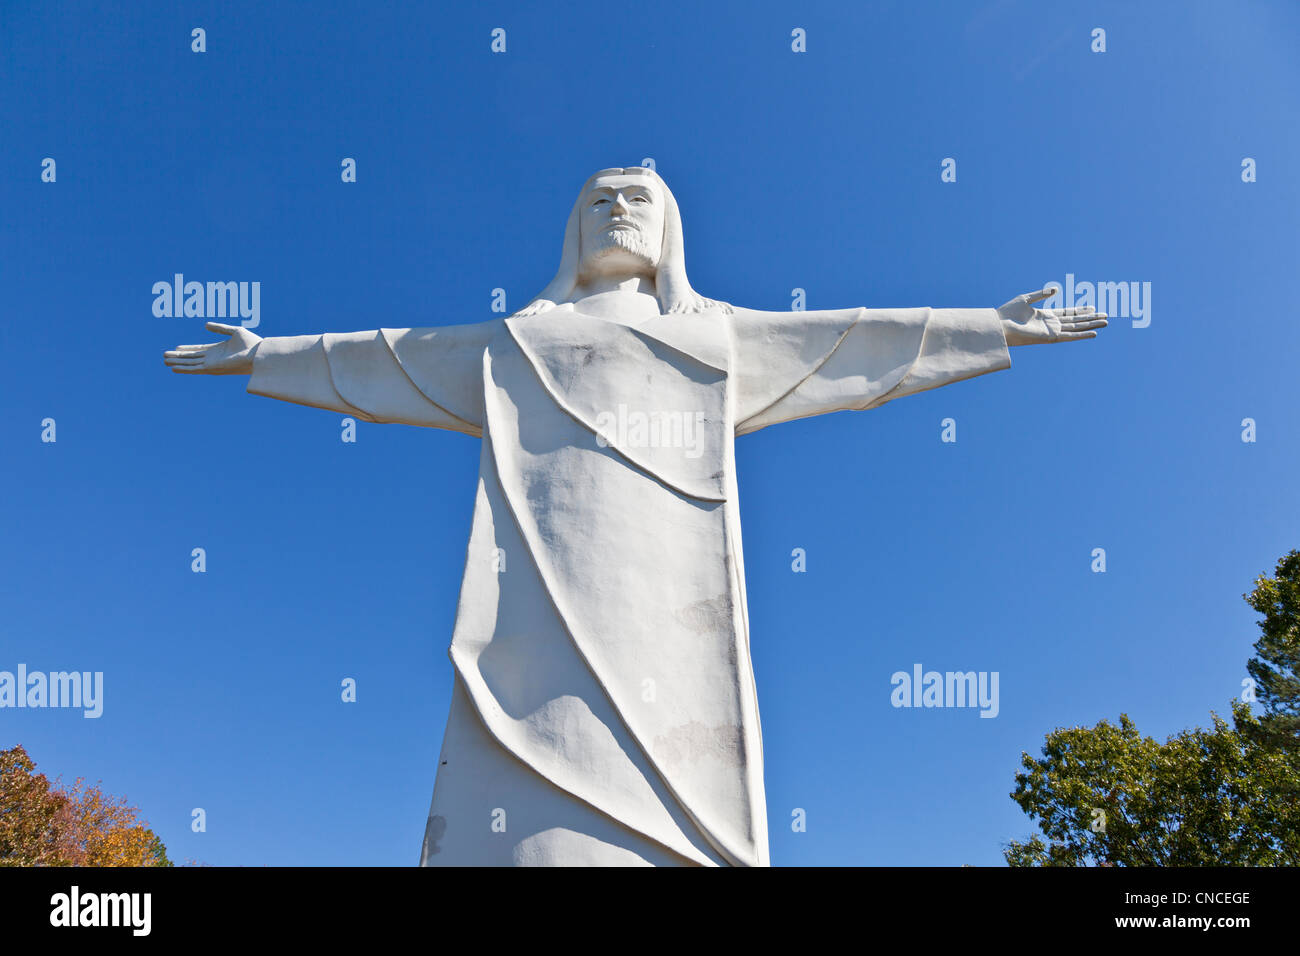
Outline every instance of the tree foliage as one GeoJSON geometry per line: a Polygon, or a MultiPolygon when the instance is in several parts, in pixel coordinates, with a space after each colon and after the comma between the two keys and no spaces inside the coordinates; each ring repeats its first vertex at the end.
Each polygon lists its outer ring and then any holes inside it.
{"type": "Polygon", "coordinates": [[[1024,842],[1011,841],[1003,855],[1014,866],[1117,866],[1300,865],[1300,552],[1292,551],[1279,561],[1275,578],[1261,576],[1245,600],[1264,616],[1254,658],[1247,664],[1263,714],[1256,716],[1246,701],[1233,701],[1233,725],[1212,713],[1213,727],[1188,729],[1161,742],[1141,734],[1125,713],[1117,726],[1104,719],[1093,728],[1060,728],[1047,735],[1039,758],[1024,754],[1012,797],[1042,831],[1024,842]]]}
{"type": "Polygon", "coordinates": [[[51,783],[44,774],[35,772],[35,764],[20,745],[10,750],[0,751],[0,865],[33,866],[171,866],[161,839],[137,816],[137,808],[128,806],[124,799],[107,796],[98,785],[89,787],[80,777],[69,789],[51,783]]]}
{"type": "MultiPolygon", "coordinates": [[[[1215,714],[1212,729],[1195,728],[1174,735],[1164,743],[1142,736],[1126,714],[1117,726],[1104,720],[1092,728],[1059,729],[1048,735],[1040,759],[1024,755],[1012,797],[1043,832],[1024,843],[1012,841],[1005,853],[1008,864],[1020,866],[1120,865],[1127,866],[1300,865],[1300,804],[1294,799],[1297,767],[1287,753],[1259,745],[1215,714]]],[[[1241,703],[1234,707],[1238,727],[1259,725],[1241,703]]]]}
{"type": "Polygon", "coordinates": [[[1244,729],[1263,745],[1294,751],[1300,749],[1300,551],[1293,550],[1278,561],[1274,578],[1260,576],[1253,591],[1242,596],[1264,618],[1258,622],[1262,634],[1254,646],[1255,656],[1247,664],[1248,672],[1255,683],[1255,694],[1265,713],[1257,725],[1244,729]]]}

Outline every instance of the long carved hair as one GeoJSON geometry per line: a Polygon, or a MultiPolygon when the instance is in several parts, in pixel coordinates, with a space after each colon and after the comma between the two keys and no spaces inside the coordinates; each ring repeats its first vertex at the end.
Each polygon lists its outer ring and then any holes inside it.
{"type": "Polygon", "coordinates": [[[560,266],[554,279],[523,308],[513,315],[520,317],[545,312],[559,304],[573,301],[573,294],[578,282],[581,249],[580,216],[583,200],[595,179],[604,176],[622,175],[646,177],[655,183],[664,202],[664,230],[655,277],[656,296],[662,313],[697,313],[715,309],[729,313],[733,311],[730,304],[702,297],[692,289],[686,276],[682,222],[676,201],[666,184],[653,169],[638,166],[622,168],[618,167],[600,170],[585,182],[573,206],[567,222],[560,266]]]}

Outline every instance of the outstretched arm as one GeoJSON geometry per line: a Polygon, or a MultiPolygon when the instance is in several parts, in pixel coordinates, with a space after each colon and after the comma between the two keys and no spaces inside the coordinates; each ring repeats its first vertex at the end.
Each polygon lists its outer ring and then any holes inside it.
{"type": "Polygon", "coordinates": [[[738,310],[733,319],[737,434],[743,434],[776,423],[841,410],[865,410],[895,399],[1009,367],[1008,347],[1092,338],[1107,318],[1088,309],[1045,311],[1032,306],[1052,293],[1048,290],[1018,296],[997,309],[863,309],[817,312],[769,313],[738,310]]]}
{"type": "Polygon", "coordinates": [[[228,336],[219,342],[181,346],[164,354],[166,365],[181,374],[249,374],[251,393],[348,414],[367,421],[400,423],[482,434],[482,354],[498,323],[489,322],[470,325],[333,334],[262,338],[242,327],[208,322],[208,330],[228,336]]]}

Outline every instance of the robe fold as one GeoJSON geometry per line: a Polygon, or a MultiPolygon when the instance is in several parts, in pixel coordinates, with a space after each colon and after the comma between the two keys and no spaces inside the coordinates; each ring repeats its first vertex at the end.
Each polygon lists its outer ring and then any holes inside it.
{"type": "Polygon", "coordinates": [[[458,326],[263,339],[247,391],[375,421],[458,430],[482,438],[479,483],[450,655],[456,676],[420,862],[427,865],[767,865],[768,847],[761,734],[750,654],[733,437],[786,421],[841,410],[860,409],[1010,366],[1000,319],[994,309],[918,309],[670,314],[627,325],[560,307],[539,315],[458,326]]]}

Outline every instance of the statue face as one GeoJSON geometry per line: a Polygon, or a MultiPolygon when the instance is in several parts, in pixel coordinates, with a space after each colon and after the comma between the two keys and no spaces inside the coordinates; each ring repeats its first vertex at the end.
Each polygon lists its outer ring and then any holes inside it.
{"type": "Polygon", "coordinates": [[[622,275],[653,275],[658,265],[662,247],[665,211],[663,198],[657,184],[648,177],[633,175],[610,175],[596,179],[583,197],[580,221],[582,272],[622,275]]]}

